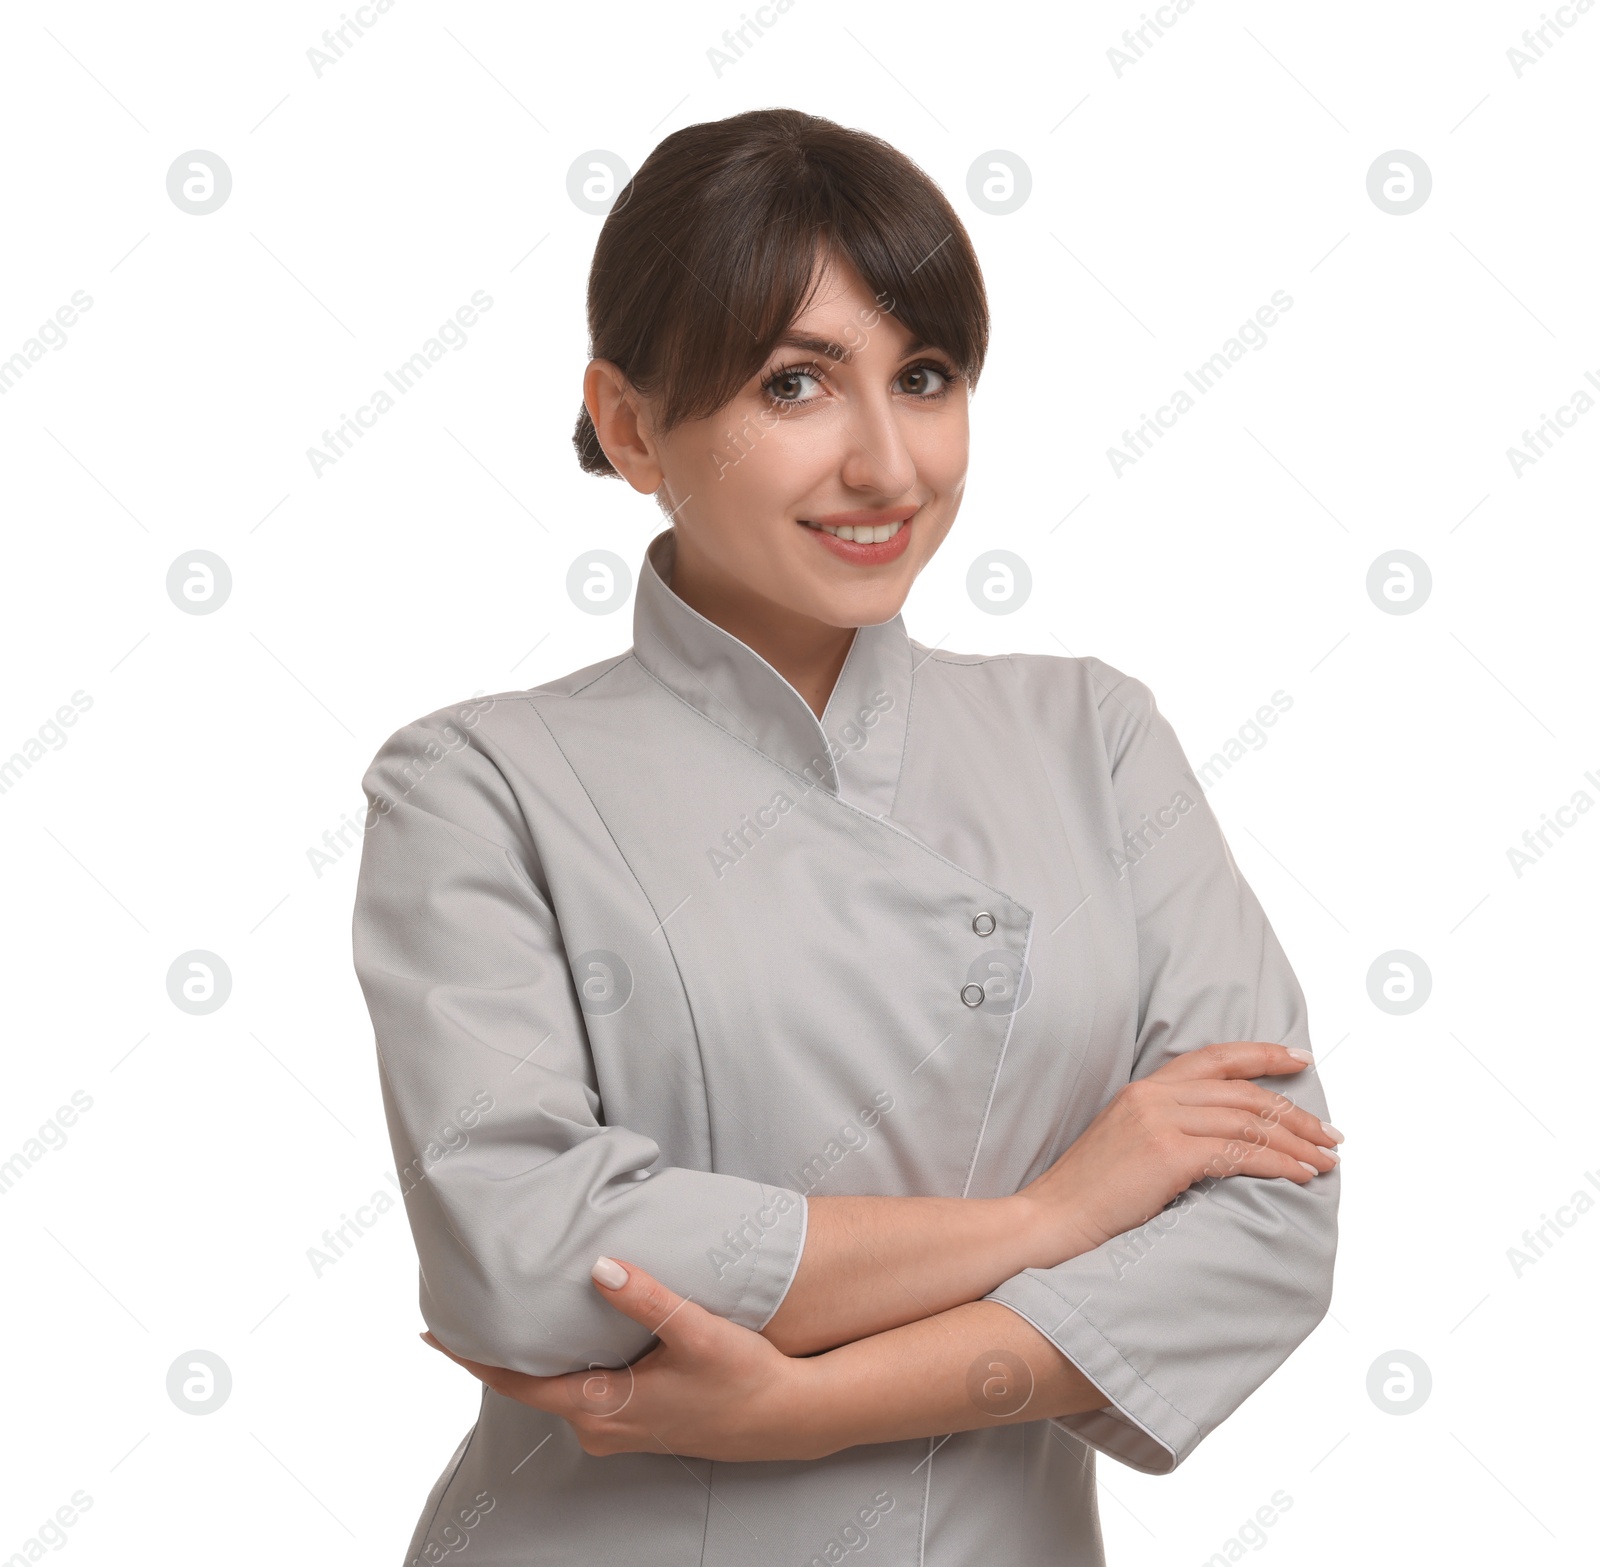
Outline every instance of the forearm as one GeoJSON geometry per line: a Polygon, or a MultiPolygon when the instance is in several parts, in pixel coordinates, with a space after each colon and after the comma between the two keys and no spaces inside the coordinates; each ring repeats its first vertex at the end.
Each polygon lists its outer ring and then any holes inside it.
{"type": "Polygon", "coordinates": [[[1030,1267],[1049,1267],[1090,1248],[1090,1243],[1077,1241],[1057,1211],[1022,1195],[1000,1199],[853,1197],[810,1198],[806,1238],[797,1273],[781,1306],[762,1331],[771,1343],[791,1356],[831,1349],[979,1301],[1001,1282],[1030,1267]]]}
{"type": "Polygon", "coordinates": [[[810,1455],[818,1458],[851,1446],[903,1440],[1060,1416],[1105,1407],[1109,1400],[1060,1350],[1024,1319],[998,1302],[979,1300],[841,1347],[797,1365],[798,1413],[810,1455]]]}

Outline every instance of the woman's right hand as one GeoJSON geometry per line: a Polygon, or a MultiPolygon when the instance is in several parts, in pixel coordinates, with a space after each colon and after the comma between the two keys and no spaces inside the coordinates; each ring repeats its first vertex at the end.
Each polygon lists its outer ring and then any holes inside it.
{"type": "Polygon", "coordinates": [[[1148,1076],[1126,1084],[1052,1167],[1017,1194],[1040,1222],[1041,1234],[1070,1257],[1142,1225],[1201,1178],[1240,1175],[1287,1178],[1303,1185],[1338,1164],[1332,1148],[1343,1136],[1284,1096],[1247,1080],[1300,1072],[1311,1059],[1275,1042],[1232,1042],[1203,1046],[1176,1056],[1148,1076]]]}

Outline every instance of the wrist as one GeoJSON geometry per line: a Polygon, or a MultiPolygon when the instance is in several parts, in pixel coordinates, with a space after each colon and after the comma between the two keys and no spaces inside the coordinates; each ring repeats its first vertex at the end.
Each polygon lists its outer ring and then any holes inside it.
{"type": "Polygon", "coordinates": [[[785,1375],[782,1417],[784,1428],[795,1437],[795,1458],[814,1459],[827,1457],[852,1443],[843,1433],[843,1413],[840,1403],[840,1380],[837,1374],[839,1349],[818,1354],[793,1358],[785,1375]]]}
{"type": "Polygon", "coordinates": [[[1016,1221],[1022,1244],[1030,1259],[1024,1267],[1048,1268],[1092,1250],[1106,1238],[1098,1234],[1088,1218],[1084,1208],[1059,1175],[1048,1171],[1045,1176],[1025,1187],[1011,1200],[1018,1204],[1016,1221]]]}
{"type": "Polygon", "coordinates": [[[1048,1266],[1061,1259],[1056,1254],[1060,1224],[1057,1204],[1031,1184],[1005,1200],[1010,1206],[1010,1230],[1015,1239],[1020,1260],[1019,1269],[1048,1266]]]}

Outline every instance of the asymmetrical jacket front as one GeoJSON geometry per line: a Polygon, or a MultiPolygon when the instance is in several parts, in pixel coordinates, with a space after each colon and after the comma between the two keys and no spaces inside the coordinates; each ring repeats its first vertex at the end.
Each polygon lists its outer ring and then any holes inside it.
{"type": "MultiPolygon", "coordinates": [[[[631,651],[539,688],[478,698],[407,723],[382,745],[362,781],[370,803],[354,917],[354,961],[374,1024],[385,1109],[421,1267],[421,1312],[437,1338],[464,1357],[542,1375],[633,1361],[654,1341],[600,1299],[588,1271],[600,1254],[631,1260],[707,1309],[759,1330],[779,1307],[799,1265],[810,1195],[1005,1196],[1046,1170],[1122,1085],[1207,1042],[1260,1039],[1311,1048],[1305,997],[1149,687],[1094,658],[960,655],[919,646],[895,620],[859,629],[822,721],[764,659],[676,598],[670,532],[653,542],[639,575],[631,651]]],[[[1029,1320],[1106,1393],[1110,1406],[1087,1414],[850,1449],[818,1461],[733,1463],[654,1455],[586,1456],[564,1420],[484,1390],[480,1413],[428,1496],[406,1560],[624,1567],[743,1567],[836,1562],[869,1544],[881,1567],[1038,1567],[1102,1563],[1093,1471],[1097,1451],[1152,1475],[1172,1471],[1280,1365],[1327,1310],[1336,1240],[1338,1167],[1305,1185],[1242,1176],[1200,1183],[1144,1227],[1083,1256],[1011,1277],[989,1296],[1029,1320]]],[[[1329,1112],[1314,1068],[1267,1082],[1322,1118],[1329,1112]]]]}

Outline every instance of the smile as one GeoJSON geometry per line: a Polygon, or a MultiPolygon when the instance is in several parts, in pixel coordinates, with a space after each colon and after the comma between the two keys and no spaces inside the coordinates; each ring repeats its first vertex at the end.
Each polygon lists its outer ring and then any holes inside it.
{"type": "Polygon", "coordinates": [[[835,526],[802,520],[804,525],[845,541],[866,544],[881,544],[895,537],[906,524],[900,520],[876,525],[864,524],[835,526]]]}

